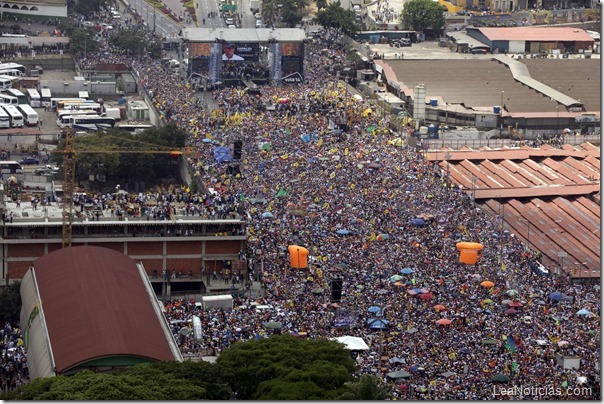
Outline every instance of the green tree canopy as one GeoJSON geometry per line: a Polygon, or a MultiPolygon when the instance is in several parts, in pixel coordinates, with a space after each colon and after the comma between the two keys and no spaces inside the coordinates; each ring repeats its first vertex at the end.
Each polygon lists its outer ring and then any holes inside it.
{"type": "Polygon", "coordinates": [[[325,340],[305,340],[286,335],[282,336],[275,335],[270,338],[239,343],[224,351],[217,360],[217,364],[223,369],[225,375],[230,375],[229,383],[236,394],[237,399],[285,400],[290,399],[335,399],[343,393],[344,383],[352,380],[355,364],[348,351],[335,341],[325,340]]]}
{"type": "Polygon", "coordinates": [[[432,0],[410,0],[405,3],[401,16],[401,22],[407,29],[411,29],[417,31],[423,31],[429,28],[436,29],[441,29],[445,23],[445,18],[443,12],[443,7],[439,3],[432,0]]]}
{"type": "Polygon", "coordinates": [[[309,4],[309,0],[264,0],[262,3],[262,10],[263,18],[266,22],[268,26],[277,26],[294,27],[301,22],[304,15],[304,10],[309,4]]]}
{"type": "Polygon", "coordinates": [[[347,382],[345,385],[346,391],[341,395],[340,399],[345,400],[355,400],[353,401],[363,400],[382,401],[391,398],[391,387],[387,385],[381,385],[378,376],[367,374],[363,374],[359,379],[353,382],[347,382]]]}
{"type": "MultiPolygon", "coordinates": [[[[114,129],[76,138],[75,142],[76,158],[76,179],[87,179],[90,174],[103,174],[109,179],[128,182],[132,178],[152,184],[159,183],[162,178],[173,176],[178,178],[178,158],[169,154],[150,153],[159,150],[161,146],[177,150],[183,149],[187,133],[173,125],[169,125],[163,128],[146,130],[139,134],[131,134],[114,129]],[[85,150],[94,151],[128,150],[144,152],[149,153],[84,153],[85,150]]],[[[62,163],[62,154],[58,152],[53,154],[52,161],[58,165],[62,163]]],[[[61,143],[58,147],[58,151],[63,150],[65,145],[61,143]]]]}
{"type": "MultiPolygon", "coordinates": [[[[174,367],[157,363],[149,364],[142,364],[127,368],[123,371],[113,374],[97,373],[87,370],[78,373],[72,376],[64,376],[36,379],[12,392],[0,396],[3,400],[76,400],[80,401],[103,400],[197,400],[209,398],[207,391],[202,385],[204,384],[199,378],[178,377],[177,367],[186,367],[188,363],[179,363],[174,367]]],[[[220,399],[228,399],[227,395],[220,399]]]]}
{"type": "Polygon", "coordinates": [[[359,28],[355,21],[355,16],[354,11],[343,8],[339,0],[331,3],[317,13],[316,17],[313,19],[313,23],[318,24],[325,28],[331,28],[340,29],[345,34],[352,37],[359,31],[359,28]]]}
{"type": "Polygon", "coordinates": [[[18,322],[20,318],[21,301],[20,290],[21,282],[15,282],[3,288],[0,294],[0,321],[4,322],[8,321],[14,324],[18,322]]]}
{"type": "Polygon", "coordinates": [[[143,30],[145,29],[137,26],[137,27],[127,29],[115,30],[109,38],[109,43],[129,55],[149,55],[150,58],[157,59],[161,57],[161,41],[157,39],[148,39],[143,30]]]}
{"type": "Polygon", "coordinates": [[[99,43],[94,38],[94,30],[90,26],[85,28],[72,28],[68,34],[70,43],[70,51],[74,54],[78,52],[96,52],[99,48],[99,43]]]}

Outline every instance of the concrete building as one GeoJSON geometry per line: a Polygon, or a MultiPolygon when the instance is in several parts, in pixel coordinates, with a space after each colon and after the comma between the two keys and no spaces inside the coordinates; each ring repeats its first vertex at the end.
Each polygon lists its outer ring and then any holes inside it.
{"type": "Polygon", "coordinates": [[[8,0],[4,1],[0,1],[0,13],[4,19],[14,14],[20,18],[26,17],[38,20],[45,20],[49,18],[67,18],[67,0],[20,0],[16,1],[8,0]]]}

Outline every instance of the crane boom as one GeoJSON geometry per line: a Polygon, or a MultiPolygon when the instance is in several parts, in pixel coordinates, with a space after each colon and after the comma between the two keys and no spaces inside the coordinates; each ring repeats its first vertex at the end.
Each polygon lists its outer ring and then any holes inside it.
{"type": "Polygon", "coordinates": [[[137,142],[147,146],[154,147],[154,149],[128,149],[124,148],[114,149],[109,148],[97,149],[76,149],[75,144],[75,130],[72,128],[66,128],[64,132],[65,146],[63,150],[50,151],[63,154],[63,168],[64,174],[63,189],[64,193],[62,232],[62,248],[71,246],[72,240],[73,214],[73,195],[75,187],[75,153],[94,154],[126,153],[145,154],[168,154],[175,156],[193,154],[194,150],[188,146],[181,150],[163,146],[146,144],[142,142],[137,142]]]}

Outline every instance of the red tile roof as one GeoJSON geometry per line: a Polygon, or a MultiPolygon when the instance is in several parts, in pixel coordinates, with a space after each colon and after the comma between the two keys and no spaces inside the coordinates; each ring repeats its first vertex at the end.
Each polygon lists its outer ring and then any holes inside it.
{"type": "Polygon", "coordinates": [[[490,41],[540,41],[546,42],[567,41],[594,42],[594,40],[585,30],[572,27],[508,27],[496,28],[482,27],[477,29],[484,34],[490,41]]]}
{"type": "Polygon", "coordinates": [[[512,149],[452,150],[444,149],[428,152],[428,160],[440,160],[440,166],[446,171],[445,151],[449,153],[450,179],[470,193],[474,192],[477,203],[492,214],[497,215],[500,210],[500,203],[504,205],[504,218],[508,229],[525,242],[542,252],[547,264],[554,267],[560,263],[559,251],[567,254],[562,263],[565,270],[579,269],[578,277],[600,277],[600,208],[599,204],[600,182],[600,148],[587,143],[580,146],[565,145],[561,150],[546,145],[538,149],[526,147],[512,149]]]}
{"type": "Polygon", "coordinates": [[[162,361],[176,360],[160,324],[160,320],[149,299],[156,298],[147,292],[136,265],[129,257],[116,251],[102,247],[82,246],[65,248],[45,255],[34,262],[34,272],[39,291],[57,372],[59,374],[77,365],[92,359],[113,356],[133,356],[162,361]]]}

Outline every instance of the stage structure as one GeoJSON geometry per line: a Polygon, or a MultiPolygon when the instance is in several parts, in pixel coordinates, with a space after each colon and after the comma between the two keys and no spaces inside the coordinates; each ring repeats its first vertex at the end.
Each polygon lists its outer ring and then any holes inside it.
{"type": "Polygon", "coordinates": [[[296,84],[304,82],[303,62],[304,58],[304,44],[306,40],[306,35],[303,29],[293,28],[274,29],[266,28],[253,29],[249,28],[228,29],[192,28],[185,28],[182,33],[183,59],[187,60],[188,68],[187,77],[191,82],[201,85],[215,85],[232,81],[241,81],[276,84],[296,84]]]}

